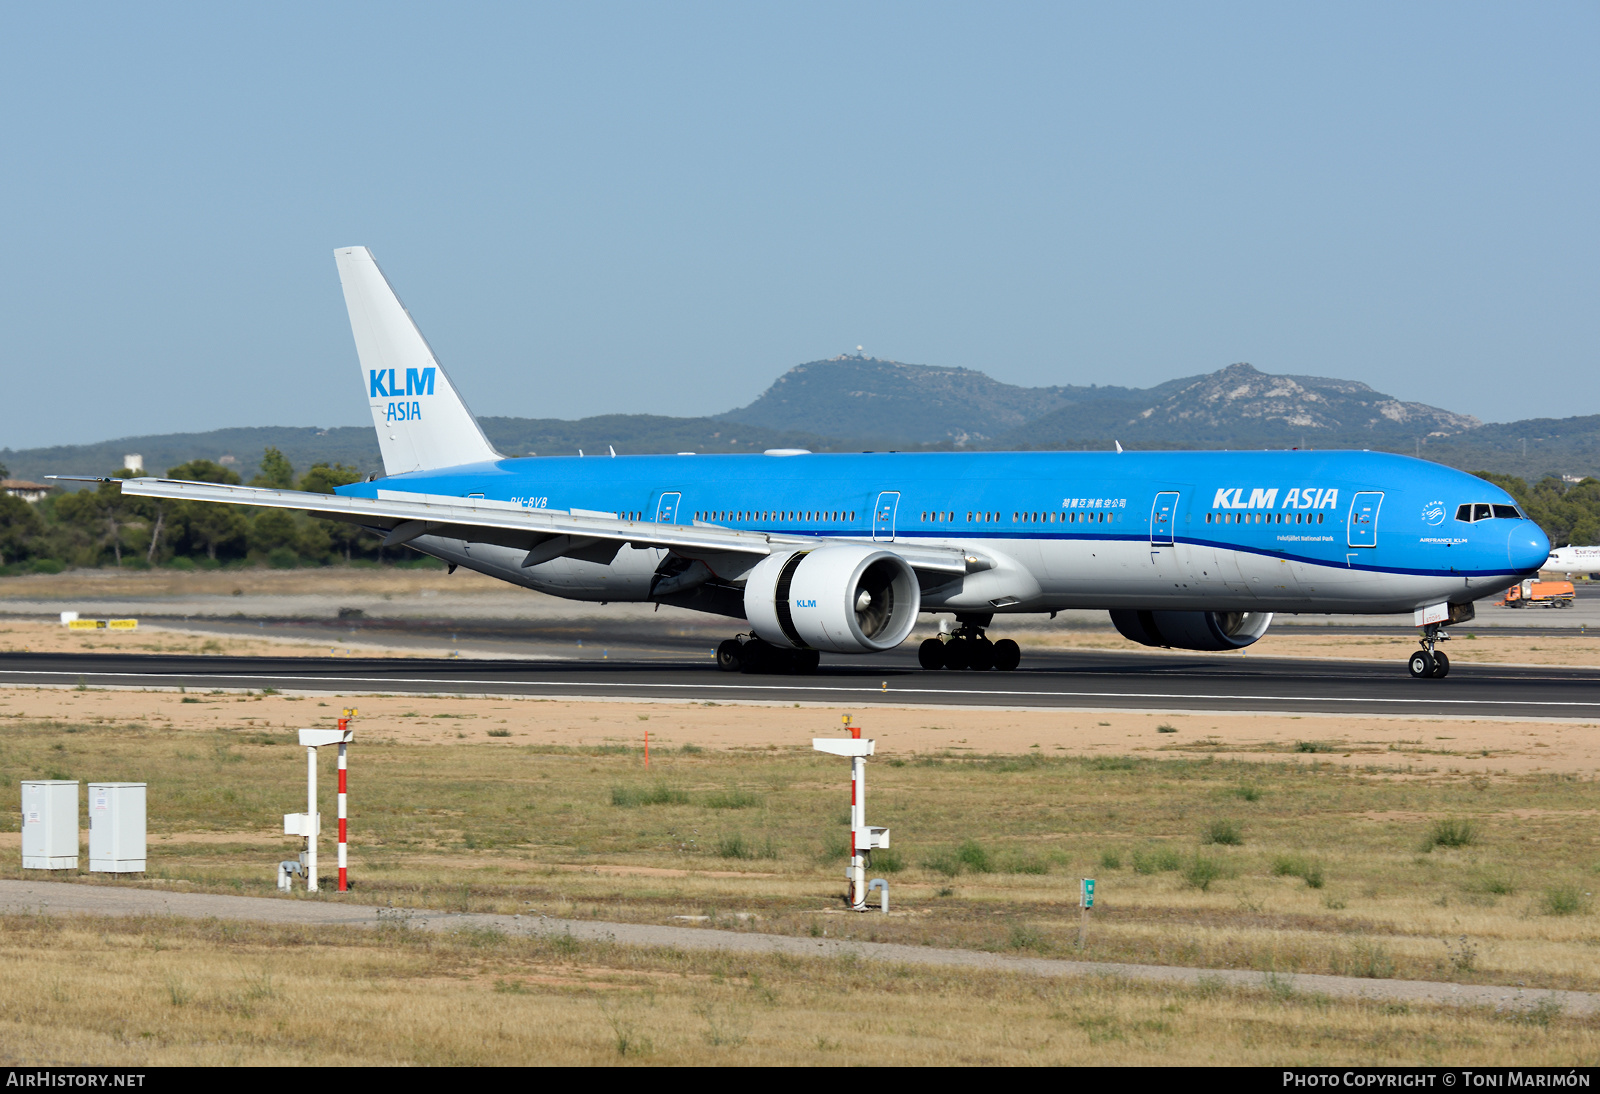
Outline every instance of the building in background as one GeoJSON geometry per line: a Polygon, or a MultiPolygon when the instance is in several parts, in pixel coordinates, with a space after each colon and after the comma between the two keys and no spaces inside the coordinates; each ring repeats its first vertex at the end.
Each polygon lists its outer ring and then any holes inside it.
{"type": "Polygon", "coordinates": [[[27,502],[34,503],[42,499],[56,488],[52,486],[23,480],[11,479],[0,479],[0,490],[9,495],[21,498],[27,502]]]}

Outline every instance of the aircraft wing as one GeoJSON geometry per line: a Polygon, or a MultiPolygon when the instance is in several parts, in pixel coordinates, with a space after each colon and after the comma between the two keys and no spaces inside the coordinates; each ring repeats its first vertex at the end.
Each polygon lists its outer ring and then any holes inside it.
{"type": "MultiPolygon", "coordinates": [[[[128,495],[300,510],[317,517],[356,524],[383,535],[385,546],[401,545],[424,535],[491,543],[529,551],[529,566],[605,542],[667,548],[691,557],[724,551],[761,557],[787,547],[819,547],[835,541],[830,537],[787,536],[704,524],[682,525],[623,520],[613,514],[532,509],[508,502],[381,490],[377,499],[153,478],[115,480],[128,495]]],[[[955,575],[987,566],[956,548],[885,543],[883,547],[900,555],[915,569],[955,575]]]]}

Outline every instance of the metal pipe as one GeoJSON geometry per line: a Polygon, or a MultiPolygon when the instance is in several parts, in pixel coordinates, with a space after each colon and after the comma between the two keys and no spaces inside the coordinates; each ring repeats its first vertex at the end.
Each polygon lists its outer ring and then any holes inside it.
{"type": "Polygon", "coordinates": [[[852,909],[865,911],[867,898],[865,872],[865,852],[870,849],[857,846],[857,834],[864,829],[865,757],[852,757],[851,862],[850,896],[852,909]]]}
{"type": "Polygon", "coordinates": [[[307,879],[307,891],[318,891],[317,845],[318,841],[317,782],[317,747],[310,746],[306,748],[308,763],[308,784],[307,812],[309,833],[307,837],[306,865],[307,879]]]}
{"type": "MultiPolygon", "coordinates": [[[[342,740],[338,745],[337,773],[338,785],[337,809],[338,819],[338,892],[348,891],[347,870],[347,744],[342,740]]],[[[340,729],[345,728],[346,720],[340,719],[340,729]]]]}

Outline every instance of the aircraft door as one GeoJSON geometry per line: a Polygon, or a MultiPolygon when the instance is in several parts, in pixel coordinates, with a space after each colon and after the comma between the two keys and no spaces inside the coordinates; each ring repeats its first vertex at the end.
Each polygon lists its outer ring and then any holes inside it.
{"type": "Polygon", "coordinates": [[[1179,493],[1175,491],[1157,493],[1152,507],[1150,526],[1150,542],[1152,546],[1171,545],[1174,540],[1174,523],[1179,493]]]}
{"type": "Polygon", "coordinates": [[[1376,547],[1377,522],[1384,492],[1374,491],[1355,493],[1349,514],[1347,543],[1351,547],[1376,547]]]}
{"type": "Polygon", "coordinates": [[[681,498],[681,494],[677,492],[670,492],[661,494],[658,504],[655,519],[656,523],[673,524],[678,524],[678,509],[681,498]]]}
{"type": "Polygon", "coordinates": [[[873,515],[872,536],[873,541],[891,542],[894,540],[897,509],[900,498],[900,491],[886,491],[879,493],[873,515]]]}

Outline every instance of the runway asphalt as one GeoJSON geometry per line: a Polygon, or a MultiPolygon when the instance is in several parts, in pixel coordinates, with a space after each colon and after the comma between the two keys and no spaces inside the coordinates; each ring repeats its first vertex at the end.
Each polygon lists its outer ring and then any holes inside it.
{"type": "Polygon", "coordinates": [[[0,654],[0,684],[131,688],[256,689],[340,693],[487,694],[713,702],[741,701],[1023,708],[1190,710],[1600,720],[1600,670],[1457,665],[1445,680],[1413,680],[1402,662],[1319,661],[1231,655],[1145,655],[1095,651],[1031,653],[1017,672],[928,672],[916,668],[914,650],[906,649],[877,659],[825,659],[820,672],[807,676],[726,674],[715,669],[708,654],[669,660],[602,658],[552,660],[297,658],[251,658],[113,654],[0,654]]]}

